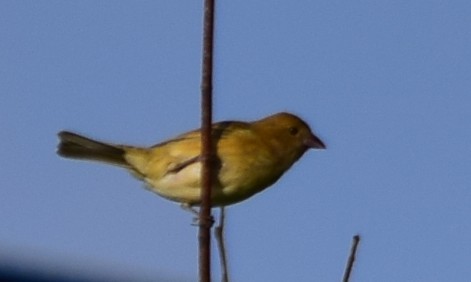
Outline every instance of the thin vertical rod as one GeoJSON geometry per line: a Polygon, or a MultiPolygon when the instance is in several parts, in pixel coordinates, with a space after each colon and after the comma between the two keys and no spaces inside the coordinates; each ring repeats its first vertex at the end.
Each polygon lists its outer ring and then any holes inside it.
{"type": "Polygon", "coordinates": [[[225,219],[225,208],[223,205],[220,209],[219,221],[219,225],[215,228],[214,233],[218,246],[221,268],[221,281],[224,282],[228,282],[229,280],[228,267],[226,250],[225,245],[224,235],[225,219]]]}
{"type": "Polygon", "coordinates": [[[345,282],[348,282],[350,278],[353,267],[354,262],[355,262],[358,245],[360,241],[360,235],[357,235],[353,236],[352,244],[350,253],[345,270],[343,280],[341,281],[345,282]]]}
{"type": "Polygon", "coordinates": [[[211,265],[210,252],[210,248],[211,235],[210,230],[212,225],[211,206],[211,188],[213,175],[211,170],[213,155],[211,132],[212,116],[212,96],[213,50],[214,24],[214,0],[204,0],[203,46],[202,77],[201,87],[202,103],[202,121],[201,134],[202,150],[201,155],[202,167],[201,176],[202,180],[201,199],[201,203],[199,215],[199,277],[201,282],[209,282],[211,278],[210,263],[211,265]]]}

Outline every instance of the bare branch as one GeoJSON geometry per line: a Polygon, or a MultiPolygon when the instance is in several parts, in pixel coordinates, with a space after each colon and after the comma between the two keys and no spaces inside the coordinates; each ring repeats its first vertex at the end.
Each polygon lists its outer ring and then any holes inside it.
{"type": "Polygon", "coordinates": [[[202,167],[201,176],[202,180],[201,199],[201,205],[199,215],[199,277],[201,282],[209,282],[211,279],[210,263],[210,244],[211,238],[210,229],[213,223],[211,212],[211,186],[213,182],[212,161],[214,157],[211,139],[212,109],[212,92],[213,52],[214,18],[214,4],[215,0],[204,0],[203,47],[202,76],[201,88],[202,105],[202,122],[201,133],[202,151],[201,155],[202,161],[202,167]]]}
{"type": "Polygon", "coordinates": [[[225,246],[224,232],[225,222],[225,209],[226,208],[222,207],[220,209],[220,213],[219,222],[218,226],[215,228],[214,233],[218,246],[220,260],[221,268],[221,281],[224,282],[228,282],[229,280],[226,249],[225,246]]]}
{"type": "Polygon", "coordinates": [[[343,280],[343,282],[348,282],[350,278],[353,267],[354,262],[356,258],[356,254],[358,245],[360,240],[360,235],[356,234],[358,235],[353,236],[352,246],[350,252],[350,253],[345,270],[343,280]]]}

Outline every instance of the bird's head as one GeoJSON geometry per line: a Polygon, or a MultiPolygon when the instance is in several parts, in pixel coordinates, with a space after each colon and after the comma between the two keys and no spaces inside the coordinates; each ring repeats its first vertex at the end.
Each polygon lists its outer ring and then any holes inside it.
{"type": "Polygon", "coordinates": [[[264,140],[269,143],[281,154],[286,154],[294,162],[307,150],[311,148],[316,149],[325,149],[326,147],[322,140],[315,135],[310,128],[309,125],[300,118],[290,113],[281,112],[254,122],[253,125],[264,140]]]}

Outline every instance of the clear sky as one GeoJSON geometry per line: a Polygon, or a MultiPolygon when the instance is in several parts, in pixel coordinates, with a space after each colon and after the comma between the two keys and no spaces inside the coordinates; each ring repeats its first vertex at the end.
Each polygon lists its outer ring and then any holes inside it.
{"type": "MultiPolygon", "coordinates": [[[[264,192],[228,209],[227,240],[232,281],[340,281],[354,233],[362,235],[353,281],[469,281],[471,273],[471,1],[299,1],[218,1],[217,11],[214,108],[215,120],[254,120],[279,111],[289,111],[302,116],[328,145],[328,151],[309,151],[280,181],[264,192]]],[[[0,153],[0,263],[19,262],[24,265],[129,276],[142,280],[195,281],[197,276],[197,229],[191,225],[192,216],[175,205],[145,190],[142,184],[117,167],[61,159],[55,154],[58,130],[73,130],[101,140],[149,146],[200,125],[200,80],[202,1],[0,1],[0,153]]],[[[219,280],[216,256],[214,277],[219,280]]]]}

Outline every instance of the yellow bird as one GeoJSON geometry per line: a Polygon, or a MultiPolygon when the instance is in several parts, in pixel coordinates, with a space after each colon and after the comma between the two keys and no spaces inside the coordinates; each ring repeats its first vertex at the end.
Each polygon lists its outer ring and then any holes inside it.
{"type": "MultiPolygon", "coordinates": [[[[278,113],[253,122],[227,121],[212,124],[212,138],[217,160],[215,178],[211,194],[212,198],[212,206],[227,206],[244,200],[272,185],[310,148],[324,149],[325,145],[311,130],[305,122],[295,115],[288,113],[278,113]]],[[[99,161],[127,168],[134,175],[145,182],[152,191],[163,197],[189,207],[200,204],[201,184],[201,133],[199,129],[185,133],[167,141],[148,147],[140,147],[125,145],[117,145],[100,142],[66,131],[59,132],[60,143],[58,147],[58,155],[68,158],[99,161]]]]}

